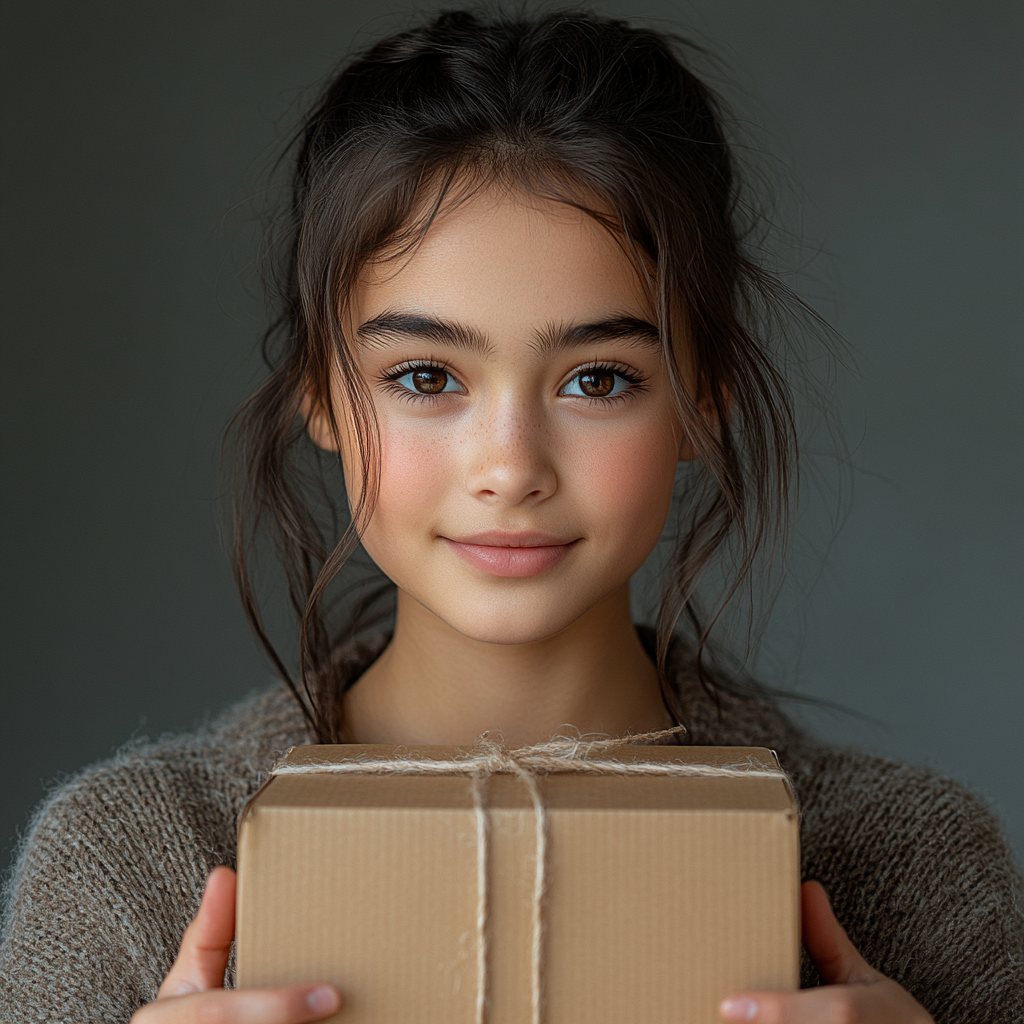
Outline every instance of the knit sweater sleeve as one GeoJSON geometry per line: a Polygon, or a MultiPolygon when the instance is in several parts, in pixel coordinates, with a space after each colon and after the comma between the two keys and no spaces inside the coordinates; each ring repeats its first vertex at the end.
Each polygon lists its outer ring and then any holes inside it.
{"type": "Polygon", "coordinates": [[[1018,1024],[1024,1020],[1024,925],[1021,878],[995,818],[979,800],[960,785],[933,772],[847,752],[824,749],[795,776],[803,805],[804,878],[820,880],[831,895],[836,914],[866,961],[912,993],[940,1024],[1018,1024]]]}
{"type": "Polygon", "coordinates": [[[233,825],[212,800],[204,805],[175,798],[184,787],[194,789],[194,780],[182,778],[183,766],[123,757],[87,771],[54,793],[36,814],[10,883],[0,955],[0,1020],[14,1024],[33,1022],[126,1022],[138,1007],[154,998],[160,982],[174,960],[183,930],[196,910],[208,871],[233,859],[233,851],[218,847],[216,837],[233,835],[233,825]]]}
{"type": "Polygon", "coordinates": [[[176,956],[184,929],[197,910],[208,873],[217,865],[235,863],[237,817],[271,763],[292,744],[310,741],[301,714],[283,686],[277,686],[232,705],[213,723],[195,732],[127,748],[108,761],[87,769],[54,792],[36,813],[5,891],[0,948],[0,1020],[6,1024],[127,1022],[140,1006],[152,1000],[176,956]]]}

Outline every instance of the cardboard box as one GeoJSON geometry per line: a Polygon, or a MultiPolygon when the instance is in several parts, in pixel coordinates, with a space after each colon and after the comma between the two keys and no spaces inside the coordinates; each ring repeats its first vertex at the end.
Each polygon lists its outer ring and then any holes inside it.
{"type": "MultiPolygon", "coordinates": [[[[484,781],[487,825],[486,878],[478,876],[480,812],[466,776],[337,774],[319,768],[310,773],[274,775],[251,800],[240,820],[236,979],[240,988],[316,980],[333,982],[346,996],[339,1024],[505,1024],[536,1022],[533,1008],[537,817],[527,784],[514,774],[494,774],[484,781]],[[485,1014],[478,1007],[481,880],[486,888],[485,1014]]],[[[742,773],[737,777],[623,776],[557,773],[536,780],[546,813],[545,895],[541,906],[543,942],[538,959],[546,1024],[713,1024],[721,998],[746,988],[793,989],[799,985],[799,823],[791,788],[782,776],[742,773]]],[[[621,761],[748,766],[755,772],[779,771],[773,752],[760,748],[640,746],[618,748],[612,756],[621,761]]],[[[285,764],[307,769],[341,760],[393,756],[398,748],[343,745],[295,748],[285,764]]],[[[401,748],[401,754],[447,761],[457,752],[453,748],[401,748]]]]}

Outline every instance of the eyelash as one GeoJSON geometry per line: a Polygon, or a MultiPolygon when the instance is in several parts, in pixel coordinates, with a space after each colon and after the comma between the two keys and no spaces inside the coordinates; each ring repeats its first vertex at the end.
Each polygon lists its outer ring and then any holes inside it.
{"type": "Polygon", "coordinates": [[[622,363],[605,361],[589,363],[574,369],[559,390],[559,393],[574,380],[589,372],[609,372],[626,381],[629,387],[615,395],[601,397],[581,396],[567,396],[571,397],[585,397],[586,401],[593,403],[609,404],[631,400],[648,390],[647,378],[632,368],[622,363]]]}
{"type": "Polygon", "coordinates": [[[379,375],[378,379],[383,389],[394,394],[400,399],[415,403],[427,402],[434,405],[445,393],[433,395],[416,392],[410,390],[399,383],[400,379],[412,372],[423,370],[430,371],[442,371],[457,380],[458,379],[451,370],[449,362],[442,360],[421,361],[403,363],[379,375]]]}
{"type": "MultiPolygon", "coordinates": [[[[412,391],[399,383],[400,379],[415,371],[441,371],[458,380],[446,360],[416,361],[403,363],[379,375],[378,379],[383,389],[394,394],[401,399],[416,403],[427,402],[434,405],[446,392],[431,395],[412,391]]],[[[608,404],[629,400],[648,390],[647,378],[624,364],[613,362],[594,362],[575,368],[559,389],[559,393],[574,380],[587,372],[610,372],[626,381],[629,387],[616,395],[597,397],[586,396],[586,402],[608,404]]]]}

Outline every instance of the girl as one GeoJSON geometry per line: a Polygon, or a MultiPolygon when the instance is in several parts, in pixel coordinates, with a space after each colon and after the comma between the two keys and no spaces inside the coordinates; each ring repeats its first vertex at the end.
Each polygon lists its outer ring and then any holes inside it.
{"type": "Polygon", "coordinates": [[[237,574],[246,611],[285,684],[232,710],[212,728],[123,754],[71,781],[41,809],[16,871],[0,960],[0,1017],[14,1021],[81,1020],[298,1024],[334,1014],[345,996],[327,984],[235,992],[230,986],[236,816],[279,751],[299,742],[471,743],[487,729],[514,745],[543,741],[567,727],[614,736],[684,725],[683,743],[770,745],[791,773],[803,807],[805,986],[801,993],[739,992],[721,1004],[722,1019],[779,1022],[1018,1021],[1024,1013],[1024,943],[1018,877],[994,820],[970,794],[931,773],[823,746],[793,726],[761,690],[725,674],[706,654],[712,614],[701,615],[693,591],[717,554],[734,567],[733,592],[781,537],[796,453],[789,395],[766,339],[800,306],[743,252],[740,192],[715,97],[687,68],[666,36],[583,14],[556,14],[525,22],[450,14],[379,44],[341,70],[306,121],[301,138],[280,275],[282,311],[266,347],[272,372],[235,421],[239,445],[237,574]],[[256,543],[268,532],[300,620],[297,676],[271,644],[256,601],[256,543]],[[675,501],[680,525],[655,631],[631,621],[628,583],[660,538],[675,501]],[[390,582],[387,590],[338,592],[332,584],[359,542],[390,582]],[[394,631],[374,629],[393,584],[394,631]],[[330,469],[341,463],[347,500],[343,515],[330,469]]]}

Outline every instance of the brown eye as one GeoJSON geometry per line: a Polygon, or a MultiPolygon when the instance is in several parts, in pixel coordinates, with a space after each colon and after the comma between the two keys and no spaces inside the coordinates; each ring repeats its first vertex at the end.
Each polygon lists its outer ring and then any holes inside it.
{"type": "Polygon", "coordinates": [[[438,394],[444,391],[448,383],[448,374],[442,370],[436,369],[419,369],[410,374],[413,386],[418,392],[426,394],[438,394]]]}
{"type": "Polygon", "coordinates": [[[578,379],[580,389],[587,397],[607,397],[615,388],[615,374],[609,371],[599,370],[592,370],[579,375],[578,379]]]}

